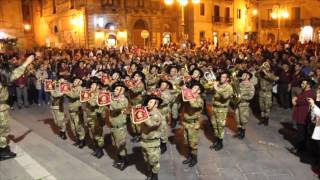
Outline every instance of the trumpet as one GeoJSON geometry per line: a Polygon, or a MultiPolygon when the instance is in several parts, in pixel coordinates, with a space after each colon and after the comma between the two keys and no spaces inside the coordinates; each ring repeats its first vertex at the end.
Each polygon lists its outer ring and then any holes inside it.
{"type": "Polygon", "coordinates": [[[217,78],[213,71],[211,69],[208,71],[204,72],[204,78],[208,81],[215,81],[217,78]]]}

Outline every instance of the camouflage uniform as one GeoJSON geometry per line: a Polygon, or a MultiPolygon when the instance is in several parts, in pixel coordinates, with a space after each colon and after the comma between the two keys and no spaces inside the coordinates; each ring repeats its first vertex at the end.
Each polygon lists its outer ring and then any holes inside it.
{"type": "Polygon", "coordinates": [[[80,93],[82,89],[81,85],[76,87],[73,87],[70,92],[66,93],[67,98],[68,96],[69,101],[69,105],[70,121],[71,129],[74,135],[80,140],[84,140],[85,138],[85,136],[84,123],[80,121],[80,118],[82,119],[84,117],[80,117],[80,116],[81,104],[79,97],[80,99],[80,93]]]}
{"type": "Polygon", "coordinates": [[[184,119],[183,123],[184,131],[184,135],[185,143],[189,145],[190,152],[192,155],[196,155],[197,153],[199,137],[200,121],[201,113],[203,108],[204,102],[200,95],[194,100],[192,100],[186,103],[185,106],[184,119]]]}
{"type": "Polygon", "coordinates": [[[249,119],[250,109],[249,105],[250,105],[249,101],[253,98],[255,90],[255,89],[252,83],[250,81],[248,82],[241,82],[239,85],[240,95],[241,101],[237,107],[235,112],[236,114],[236,119],[238,128],[245,129],[245,125],[247,124],[249,119]]]}
{"type": "Polygon", "coordinates": [[[65,132],[66,130],[66,120],[64,115],[63,104],[63,93],[60,93],[59,89],[57,88],[49,93],[51,93],[51,99],[52,103],[51,107],[53,118],[55,123],[59,128],[60,132],[65,132]]]}
{"type": "Polygon", "coordinates": [[[89,131],[89,134],[91,138],[94,142],[94,144],[100,148],[101,148],[105,145],[104,144],[103,127],[105,123],[104,122],[106,107],[107,106],[98,106],[97,101],[98,96],[98,92],[97,91],[95,92],[91,92],[91,97],[87,103],[86,104],[86,109],[87,119],[86,123],[88,127],[89,131]]]}
{"type": "Polygon", "coordinates": [[[220,86],[220,88],[218,90],[214,92],[213,97],[213,102],[212,100],[213,106],[213,110],[212,114],[211,121],[214,131],[216,137],[220,139],[223,139],[224,135],[224,129],[225,127],[228,110],[228,108],[232,94],[233,94],[233,89],[231,85],[230,84],[226,84],[222,86],[220,86]]]}
{"type": "Polygon", "coordinates": [[[121,156],[125,156],[127,155],[126,144],[126,137],[127,133],[126,124],[126,116],[125,111],[128,106],[128,102],[127,98],[123,95],[122,95],[117,99],[112,101],[110,105],[110,114],[109,119],[111,126],[111,135],[113,146],[115,146],[117,150],[117,154],[121,156]]]}
{"type": "Polygon", "coordinates": [[[168,127],[167,120],[168,116],[170,113],[170,105],[173,99],[173,95],[172,97],[170,90],[166,90],[162,92],[161,93],[161,97],[163,101],[159,107],[158,108],[161,113],[165,118],[162,119],[161,125],[160,130],[161,128],[161,142],[163,143],[167,143],[168,141],[168,127]]]}
{"type": "MultiPolygon", "coordinates": [[[[143,98],[142,99],[142,94],[145,90],[145,87],[143,82],[138,83],[135,87],[131,89],[130,102],[132,107],[134,107],[142,104],[143,98]]],[[[141,130],[140,129],[140,125],[139,125],[132,123],[131,122],[131,126],[134,134],[136,135],[140,134],[141,130]]]]}
{"type": "Polygon", "coordinates": [[[156,85],[160,78],[159,78],[158,74],[148,74],[146,78],[147,85],[147,89],[151,89],[156,87],[156,85]]]}
{"type": "Polygon", "coordinates": [[[175,100],[173,102],[171,108],[171,110],[173,121],[176,120],[178,120],[179,116],[179,111],[181,104],[181,100],[179,95],[181,94],[181,89],[182,81],[180,77],[172,77],[169,81],[172,83],[173,87],[172,95],[173,95],[175,100]]]}
{"type": "Polygon", "coordinates": [[[261,73],[257,73],[259,81],[259,88],[260,86],[259,93],[259,105],[261,113],[261,117],[264,118],[269,118],[272,105],[272,93],[273,83],[278,77],[276,76],[271,72],[265,75],[261,75],[261,73]]]}
{"type": "MultiPolygon", "coordinates": [[[[6,103],[7,99],[8,101],[8,95],[9,97],[7,86],[2,86],[4,85],[0,84],[0,148],[4,148],[8,146],[8,142],[7,137],[10,129],[9,128],[9,124],[8,119],[9,121],[8,115],[9,117],[9,113],[8,111],[9,107],[6,103]]],[[[12,81],[13,81],[17,79],[22,75],[23,75],[26,68],[26,67],[22,65],[14,70],[11,75],[9,80],[12,81]]]]}
{"type": "Polygon", "coordinates": [[[151,169],[152,173],[158,174],[160,170],[160,157],[161,153],[160,152],[160,142],[161,132],[160,125],[164,118],[158,109],[154,109],[150,112],[150,116],[149,119],[141,124],[141,128],[142,138],[141,145],[144,159],[148,164],[148,168],[151,169]]]}

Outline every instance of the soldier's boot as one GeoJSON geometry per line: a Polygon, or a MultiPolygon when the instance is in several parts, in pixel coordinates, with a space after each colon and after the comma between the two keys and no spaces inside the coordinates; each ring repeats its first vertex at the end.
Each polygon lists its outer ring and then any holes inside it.
{"type": "Polygon", "coordinates": [[[219,142],[219,139],[217,139],[210,147],[210,149],[215,149],[219,142]]]}
{"type": "Polygon", "coordinates": [[[242,130],[242,128],[238,128],[238,129],[237,133],[232,137],[236,138],[240,138],[242,130]]]}
{"type": "Polygon", "coordinates": [[[137,134],[136,134],[132,137],[131,142],[136,143],[141,141],[141,136],[137,134]]]}
{"type": "Polygon", "coordinates": [[[263,125],[265,121],[265,117],[262,117],[259,122],[258,124],[261,125],[263,125]]]}
{"type": "Polygon", "coordinates": [[[102,147],[98,147],[97,153],[96,156],[99,160],[104,154],[103,149],[102,147]]]}
{"type": "Polygon", "coordinates": [[[215,151],[220,151],[223,147],[223,140],[222,139],[218,139],[218,143],[216,147],[215,146],[215,151]]]}
{"type": "Polygon", "coordinates": [[[192,159],[192,155],[193,154],[189,153],[187,159],[182,162],[183,164],[187,164],[191,163],[192,159]]]}
{"type": "Polygon", "coordinates": [[[80,144],[80,140],[77,136],[75,142],[73,145],[75,146],[79,146],[80,144]]]}
{"type": "Polygon", "coordinates": [[[171,125],[170,125],[173,130],[177,125],[178,119],[178,118],[172,118],[171,125]]]}
{"type": "Polygon", "coordinates": [[[145,180],[151,180],[153,174],[152,170],[149,170],[147,175],[147,179],[145,180]]]}
{"type": "Polygon", "coordinates": [[[127,167],[127,163],[126,156],[120,156],[120,161],[119,166],[118,166],[120,171],[122,171],[127,167]]]}
{"type": "Polygon", "coordinates": [[[165,153],[167,151],[167,147],[166,143],[161,142],[160,148],[161,150],[161,154],[165,153]]]}
{"type": "Polygon", "coordinates": [[[83,140],[80,140],[78,148],[79,147],[81,149],[86,145],[85,142],[84,138],[83,140]]]}
{"type": "Polygon", "coordinates": [[[119,155],[117,155],[117,158],[114,162],[112,166],[116,168],[119,168],[121,156],[119,155]]]}
{"type": "Polygon", "coordinates": [[[244,139],[245,135],[245,131],[247,130],[241,128],[241,130],[240,134],[239,139],[244,139]]]}
{"type": "Polygon", "coordinates": [[[9,146],[4,147],[6,148],[0,148],[0,161],[10,159],[16,157],[16,153],[15,153],[11,151],[9,146]]]}
{"type": "Polygon", "coordinates": [[[96,156],[98,152],[98,147],[95,145],[94,144],[93,151],[91,154],[94,156],[96,156]]]}
{"type": "Polygon", "coordinates": [[[151,179],[149,180],[158,180],[158,174],[156,173],[152,173],[151,179]]]}
{"type": "Polygon", "coordinates": [[[265,117],[264,123],[262,123],[266,126],[268,126],[269,122],[269,117],[265,117]]]}
{"type": "Polygon", "coordinates": [[[59,137],[64,140],[68,139],[67,138],[66,133],[65,131],[60,131],[59,133],[59,137]]]}
{"type": "Polygon", "coordinates": [[[196,165],[198,161],[197,160],[197,155],[192,155],[192,159],[189,165],[189,167],[192,167],[196,165]]]}

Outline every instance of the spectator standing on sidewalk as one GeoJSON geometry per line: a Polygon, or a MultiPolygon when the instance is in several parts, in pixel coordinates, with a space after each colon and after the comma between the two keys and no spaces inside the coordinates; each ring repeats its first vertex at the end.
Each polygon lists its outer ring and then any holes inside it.
{"type": "Polygon", "coordinates": [[[46,69],[47,69],[45,65],[43,64],[42,63],[40,67],[36,72],[36,76],[37,80],[36,84],[36,88],[38,91],[38,105],[40,106],[44,104],[48,104],[48,97],[45,91],[44,90],[44,80],[48,78],[48,74],[46,69]]]}

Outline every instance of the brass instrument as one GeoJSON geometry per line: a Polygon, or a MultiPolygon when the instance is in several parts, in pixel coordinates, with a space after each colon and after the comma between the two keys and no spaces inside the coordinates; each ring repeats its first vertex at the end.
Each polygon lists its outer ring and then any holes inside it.
{"type": "Polygon", "coordinates": [[[204,73],[204,77],[207,82],[204,84],[204,88],[207,89],[212,89],[215,81],[216,81],[217,78],[215,74],[214,73],[210,67],[210,70],[209,71],[205,71],[204,73]]]}
{"type": "Polygon", "coordinates": [[[233,107],[237,107],[241,101],[240,87],[239,85],[240,83],[238,78],[237,77],[238,71],[233,71],[231,74],[231,85],[233,89],[233,94],[231,98],[231,102],[230,102],[233,107]]]}

